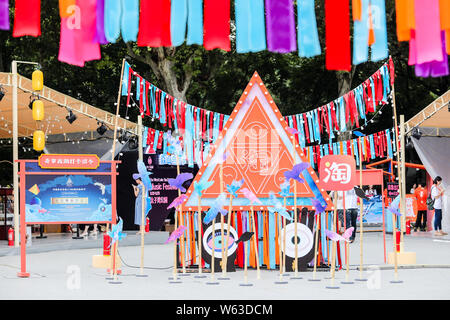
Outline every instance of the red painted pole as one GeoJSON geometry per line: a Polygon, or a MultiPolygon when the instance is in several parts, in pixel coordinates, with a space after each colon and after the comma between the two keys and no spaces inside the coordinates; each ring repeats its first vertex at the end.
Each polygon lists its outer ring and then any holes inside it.
{"type": "Polygon", "coordinates": [[[18,277],[26,278],[30,276],[30,274],[26,272],[26,239],[25,204],[25,162],[21,161],[20,164],[20,170],[19,174],[20,180],[19,179],[20,186],[20,190],[19,194],[15,200],[16,201],[20,199],[20,237],[21,245],[20,243],[21,251],[20,257],[21,259],[21,271],[17,273],[18,277]]]}

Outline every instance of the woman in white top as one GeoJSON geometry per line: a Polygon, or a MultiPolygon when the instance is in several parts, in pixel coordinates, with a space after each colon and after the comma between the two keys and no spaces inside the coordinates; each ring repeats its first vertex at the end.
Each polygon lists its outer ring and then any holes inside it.
{"type": "Polygon", "coordinates": [[[434,205],[433,206],[435,210],[434,221],[435,236],[436,235],[446,235],[448,234],[444,232],[443,233],[441,224],[442,218],[442,198],[444,191],[440,186],[442,182],[442,177],[438,176],[433,180],[433,185],[431,189],[431,197],[434,201],[434,205]]]}

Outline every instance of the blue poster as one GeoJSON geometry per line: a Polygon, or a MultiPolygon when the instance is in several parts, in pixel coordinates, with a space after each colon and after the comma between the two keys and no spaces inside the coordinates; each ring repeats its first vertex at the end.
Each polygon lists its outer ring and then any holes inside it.
{"type": "Polygon", "coordinates": [[[28,175],[26,179],[26,192],[25,201],[26,223],[40,222],[42,223],[55,222],[103,222],[112,221],[111,190],[111,177],[108,175],[28,175]]]}
{"type": "Polygon", "coordinates": [[[383,221],[382,210],[383,203],[381,195],[376,195],[369,197],[370,200],[368,201],[364,199],[363,202],[363,223],[372,224],[382,224],[383,221]]]}

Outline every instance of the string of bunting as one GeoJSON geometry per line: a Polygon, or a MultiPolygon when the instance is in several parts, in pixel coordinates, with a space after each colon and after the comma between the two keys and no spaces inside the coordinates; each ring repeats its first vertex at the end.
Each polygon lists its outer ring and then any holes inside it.
{"type": "MultiPolygon", "coordinates": [[[[183,43],[201,45],[207,50],[219,49],[231,51],[231,0],[163,0],[159,1],[145,0],[59,0],[59,10],[61,21],[59,61],[83,67],[86,61],[101,59],[100,45],[116,42],[121,35],[123,42],[136,42],[138,46],[157,47],[179,46],[183,43]]],[[[266,50],[279,53],[298,52],[299,57],[313,57],[322,53],[318,34],[314,0],[237,0],[235,4],[234,18],[236,31],[236,52],[243,53],[266,50]]],[[[388,49],[385,0],[352,0],[352,14],[348,0],[326,0],[324,4],[325,16],[326,69],[331,70],[351,70],[352,66],[368,61],[380,61],[388,57],[388,49]],[[351,38],[351,22],[353,22],[353,34],[351,38]]],[[[450,52],[450,3],[446,0],[396,0],[395,4],[398,42],[409,41],[410,53],[409,65],[416,65],[416,76],[424,77],[449,75],[447,56],[450,52]]],[[[41,35],[41,0],[15,0],[13,37],[32,36],[37,37],[41,35]]],[[[0,30],[10,30],[9,0],[0,0],[0,30]]]]}
{"type": "MultiPolygon", "coordinates": [[[[171,130],[179,130],[184,132],[184,137],[191,137],[192,145],[185,144],[185,155],[187,163],[191,167],[196,163],[201,165],[209,152],[210,145],[214,144],[229,116],[191,105],[170,95],[152,84],[133,70],[129,63],[125,61],[122,91],[122,96],[126,96],[126,107],[138,107],[142,117],[151,117],[152,120],[157,119],[165,127],[171,130]]],[[[326,147],[313,146],[306,147],[307,144],[322,143],[322,135],[327,134],[330,146],[334,138],[342,132],[348,132],[351,127],[361,128],[368,124],[367,114],[377,112],[377,106],[387,104],[394,79],[394,67],[391,58],[375,72],[375,73],[354,89],[342,96],[322,106],[304,113],[284,117],[289,126],[297,130],[302,134],[296,135],[297,141],[301,147],[311,151],[311,163],[318,164],[317,157],[326,151],[318,152],[326,147]]],[[[167,144],[164,132],[146,127],[144,142],[149,153],[162,149],[166,155],[167,144]]]]}

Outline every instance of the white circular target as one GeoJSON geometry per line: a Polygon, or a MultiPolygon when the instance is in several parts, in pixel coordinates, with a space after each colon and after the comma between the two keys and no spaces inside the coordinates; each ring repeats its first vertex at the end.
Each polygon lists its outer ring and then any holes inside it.
{"type": "MultiPolygon", "coordinates": [[[[301,223],[297,223],[297,233],[298,259],[308,254],[313,247],[314,242],[313,239],[313,235],[310,229],[305,225],[301,223]]],[[[279,237],[279,241],[282,250],[284,249],[283,245],[284,229],[286,229],[286,256],[293,258],[295,258],[295,226],[294,222],[286,225],[286,227],[282,229],[279,237]]]]}
{"type": "MultiPolygon", "coordinates": [[[[222,258],[222,244],[221,227],[221,223],[216,223],[214,232],[215,234],[214,245],[215,249],[214,256],[216,258],[222,258]]],[[[202,245],[206,252],[211,256],[212,254],[212,247],[213,241],[212,226],[211,224],[204,232],[202,241],[202,245]]],[[[235,243],[238,238],[236,230],[230,225],[230,235],[228,241],[228,256],[230,256],[236,251],[237,247],[235,243]]],[[[224,241],[226,244],[228,234],[227,231],[227,224],[224,224],[224,241]]]]}

